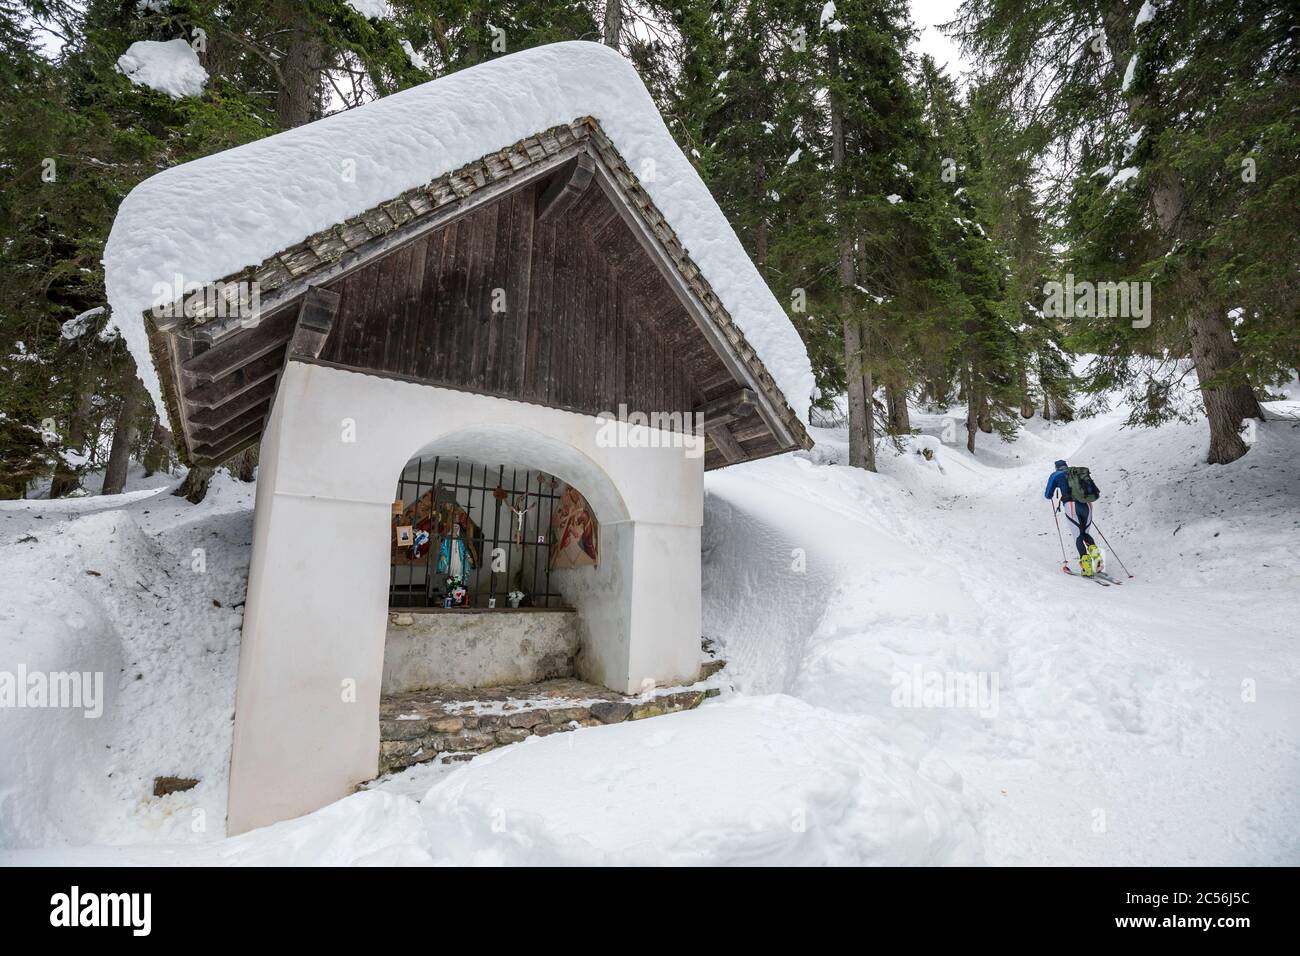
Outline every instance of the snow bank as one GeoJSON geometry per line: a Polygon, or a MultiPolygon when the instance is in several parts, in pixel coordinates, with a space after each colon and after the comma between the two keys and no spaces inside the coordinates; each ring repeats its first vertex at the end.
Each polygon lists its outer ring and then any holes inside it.
{"type": "Polygon", "coordinates": [[[250,533],[251,487],[218,474],[203,505],[195,507],[159,489],[106,497],[0,503],[0,673],[72,672],[98,674],[103,690],[101,715],[86,718],[82,708],[0,708],[0,848],[158,840],[180,844],[223,835],[235,675],[250,533]],[[159,775],[199,779],[193,790],[153,798],[153,779],[159,775]]]}
{"type": "Polygon", "coordinates": [[[117,69],[129,78],[133,84],[145,86],[178,99],[189,96],[202,96],[209,76],[188,42],[181,38],[168,41],[138,41],[133,43],[117,61],[117,69]]]}
{"type": "Polygon", "coordinates": [[[5,865],[78,866],[364,866],[430,865],[434,861],[425,847],[425,829],[417,802],[407,797],[373,791],[354,794],[309,815],[267,827],[226,840],[181,848],[172,846],[104,846],[9,852],[2,857],[5,865]]]}
{"type": "Polygon", "coordinates": [[[814,381],[805,348],[784,311],[768,289],[698,174],[676,145],[630,62],[603,44],[575,41],[544,46],[505,56],[296,129],[164,171],[137,186],[121,205],[105,249],[106,285],[113,316],[135,358],[142,380],[160,407],[162,398],[140,315],[155,305],[156,283],[209,282],[255,264],[314,233],[520,139],[584,115],[595,116],[634,171],[655,170],[644,184],[799,416],[805,416],[814,381]]]}
{"type": "Polygon", "coordinates": [[[957,793],[920,777],[910,762],[855,724],[786,696],[731,699],[682,714],[538,739],[482,757],[433,786],[422,804],[434,851],[454,864],[695,865],[937,864],[978,862],[980,850],[957,793]]]}

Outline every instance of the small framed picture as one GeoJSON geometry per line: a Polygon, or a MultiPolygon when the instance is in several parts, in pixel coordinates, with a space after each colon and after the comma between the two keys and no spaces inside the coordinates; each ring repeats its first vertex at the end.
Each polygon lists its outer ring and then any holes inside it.
{"type": "Polygon", "coordinates": [[[396,535],[398,547],[409,547],[413,542],[413,526],[406,525],[396,526],[396,535]]]}
{"type": "Polygon", "coordinates": [[[488,599],[488,608],[496,608],[496,597],[491,595],[488,599]]]}
{"type": "Polygon", "coordinates": [[[545,535],[539,535],[537,539],[537,544],[545,544],[546,540],[545,535]]]}
{"type": "Polygon", "coordinates": [[[394,515],[400,515],[404,512],[405,506],[403,500],[397,500],[392,503],[391,512],[394,515]]]}

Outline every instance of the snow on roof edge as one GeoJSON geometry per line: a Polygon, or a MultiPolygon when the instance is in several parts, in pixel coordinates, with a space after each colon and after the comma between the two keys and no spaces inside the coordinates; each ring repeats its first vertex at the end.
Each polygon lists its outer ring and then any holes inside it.
{"type": "Polygon", "coordinates": [[[134,356],[142,381],[163,414],[161,388],[141,316],[156,303],[175,299],[177,283],[208,283],[257,264],[310,235],[526,137],[586,114],[596,118],[677,234],[797,414],[805,424],[814,381],[804,344],[695,170],[677,146],[631,64],[610,47],[586,41],[568,41],[510,54],[273,136],[165,170],[136,186],[120,206],[105,248],[106,285],[114,322],[134,356]]]}

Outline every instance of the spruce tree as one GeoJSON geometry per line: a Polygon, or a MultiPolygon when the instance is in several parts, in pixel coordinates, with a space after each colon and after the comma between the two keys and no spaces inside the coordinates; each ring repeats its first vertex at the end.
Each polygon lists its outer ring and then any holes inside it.
{"type": "Polygon", "coordinates": [[[977,57],[989,84],[1040,133],[1044,177],[1064,198],[1048,215],[1061,221],[1065,270],[1089,281],[1151,282],[1150,324],[1111,316],[1077,324],[1077,345],[1099,356],[1090,384],[1095,389],[1124,388],[1135,424],[1156,424],[1186,412],[1177,398],[1185,360],[1194,368],[1210,434],[1208,462],[1234,461],[1248,450],[1239,433],[1243,419],[1262,415],[1255,391],[1277,381],[1296,365],[1297,170],[1300,165],[1295,119],[1300,97],[1295,80],[1300,58],[1300,18],[1293,4],[1220,0],[1191,4],[1139,2],[1135,0],[1052,0],[1036,6],[1031,16],[1014,0],[966,0],[961,20],[967,48],[977,57]]]}

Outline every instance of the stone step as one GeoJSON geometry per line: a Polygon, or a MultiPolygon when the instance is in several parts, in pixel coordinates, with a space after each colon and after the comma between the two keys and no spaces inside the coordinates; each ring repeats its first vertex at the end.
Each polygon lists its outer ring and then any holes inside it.
{"type": "MultiPolygon", "coordinates": [[[[573,678],[560,678],[532,684],[463,690],[435,689],[382,697],[380,709],[380,774],[389,774],[430,760],[468,760],[477,754],[534,737],[690,710],[721,691],[715,686],[694,685],[683,688],[665,688],[646,695],[628,696],[573,678]]],[[[722,661],[711,661],[706,664],[706,678],[721,669],[722,661]]]]}

